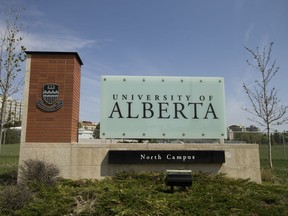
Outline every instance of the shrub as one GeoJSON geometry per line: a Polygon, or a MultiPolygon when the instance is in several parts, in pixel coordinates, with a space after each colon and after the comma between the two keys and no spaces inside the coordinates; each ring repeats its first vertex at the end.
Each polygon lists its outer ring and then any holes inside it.
{"type": "Polygon", "coordinates": [[[19,179],[22,184],[27,184],[31,182],[41,183],[50,185],[56,182],[59,177],[59,175],[60,171],[56,165],[48,163],[44,161],[36,160],[29,159],[29,160],[24,161],[24,163],[20,168],[20,179],[19,179]]]}
{"type": "Polygon", "coordinates": [[[262,169],[261,170],[261,177],[263,182],[274,183],[278,182],[277,181],[277,177],[273,175],[272,170],[268,168],[264,168],[262,169]]]}
{"type": "Polygon", "coordinates": [[[0,173],[0,185],[7,185],[16,184],[17,182],[18,166],[9,165],[4,167],[5,169],[2,168],[4,171],[0,173]]]}
{"type": "Polygon", "coordinates": [[[30,192],[28,188],[23,185],[10,185],[12,186],[5,187],[5,188],[2,192],[1,190],[0,199],[0,205],[1,209],[0,213],[4,213],[8,214],[16,210],[20,209],[27,203],[31,200],[32,196],[32,192],[30,192]]]}

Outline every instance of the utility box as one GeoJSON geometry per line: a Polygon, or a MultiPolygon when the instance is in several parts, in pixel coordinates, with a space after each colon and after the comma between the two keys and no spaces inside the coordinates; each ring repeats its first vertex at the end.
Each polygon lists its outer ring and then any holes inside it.
{"type": "Polygon", "coordinates": [[[190,170],[167,170],[166,173],[165,182],[166,186],[171,186],[171,189],[173,189],[173,186],[178,186],[185,187],[192,186],[192,171],[190,170]]]}

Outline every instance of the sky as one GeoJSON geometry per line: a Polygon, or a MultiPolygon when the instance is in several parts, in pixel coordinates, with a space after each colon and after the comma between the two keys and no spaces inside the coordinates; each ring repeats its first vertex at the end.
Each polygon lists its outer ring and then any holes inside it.
{"type": "MultiPolygon", "coordinates": [[[[99,122],[100,118],[100,76],[106,75],[157,76],[169,76],[224,77],[225,82],[226,112],[227,126],[237,124],[249,126],[255,123],[248,120],[249,114],[242,109],[251,106],[243,88],[243,82],[252,88],[260,74],[247,64],[246,60],[254,61],[245,47],[252,49],[267,47],[273,42],[272,59],[281,68],[271,84],[278,89],[278,95],[282,104],[288,105],[287,87],[288,75],[288,0],[155,0],[85,0],[81,1],[71,0],[51,0],[47,1],[27,0],[0,0],[19,8],[24,7],[22,19],[23,23],[24,44],[28,51],[69,51],[78,53],[84,64],[81,70],[81,85],[80,120],[99,122]]],[[[272,129],[287,130],[288,125],[280,127],[275,127],[272,129]]]]}

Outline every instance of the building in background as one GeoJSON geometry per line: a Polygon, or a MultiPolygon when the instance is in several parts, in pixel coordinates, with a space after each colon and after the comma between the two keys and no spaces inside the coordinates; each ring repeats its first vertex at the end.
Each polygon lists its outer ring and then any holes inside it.
{"type": "Polygon", "coordinates": [[[98,124],[97,122],[85,121],[81,121],[80,123],[79,121],[78,137],[80,139],[93,139],[93,133],[98,124]]]}
{"type": "Polygon", "coordinates": [[[97,122],[86,121],[83,121],[79,123],[81,124],[83,129],[87,130],[94,131],[94,130],[98,124],[97,122]]]}
{"type": "Polygon", "coordinates": [[[78,131],[78,138],[81,139],[93,139],[93,131],[82,129],[84,128],[79,128],[78,131]]]}
{"type": "Polygon", "coordinates": [[[18,100],[15,100],[11,98],[8,98],[5,104],[2,103],[2,98],[0,95],[0,107],[1,109],[4,104],[4,111],[3,116],[4,122],[3,120],[4,125],[11,126],[21,126],[23,107],[23,102],[18,100]]]}

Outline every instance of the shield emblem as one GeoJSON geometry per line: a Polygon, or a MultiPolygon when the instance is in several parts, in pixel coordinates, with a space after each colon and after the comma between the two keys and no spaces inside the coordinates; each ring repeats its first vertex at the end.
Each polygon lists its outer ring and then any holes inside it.
{"type": "Polygon", "coordinates": [[[58,86],[57,84],[45,84],[43,87],[43,99],[47,104],[52,105],[57,100],[59,95],[58,86]]]}

